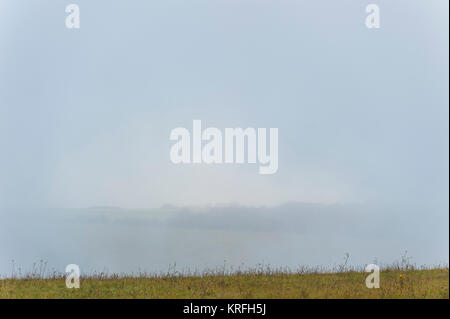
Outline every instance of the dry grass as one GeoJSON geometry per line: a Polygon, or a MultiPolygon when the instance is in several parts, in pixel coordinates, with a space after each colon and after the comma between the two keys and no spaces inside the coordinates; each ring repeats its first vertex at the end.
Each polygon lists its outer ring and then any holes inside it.
{"type": "Polygon", "coordinates": [[[321,269],[313,269],[301,268],[295,271],[260,266],[252,269],[242,270],[211,270],[201,273],[182,273],[174,271],[159,275],[152,275],[141,273],[134,275],[108,275],[102,273],[80,278],[80,289],[68,289],[65,285],[64,275],[54,273],[49,276],[35,274],[0,280],[0,298],[444,298],[449,299],[449,267],[440,267],[416,269],[410,266],[395,265],[383,268],[381,272],[380,289],[368,289],[365,285],[365,280],[368,274],[361,270],[344,268],[341,266],[333,272],[325,272],[321,269]]]}

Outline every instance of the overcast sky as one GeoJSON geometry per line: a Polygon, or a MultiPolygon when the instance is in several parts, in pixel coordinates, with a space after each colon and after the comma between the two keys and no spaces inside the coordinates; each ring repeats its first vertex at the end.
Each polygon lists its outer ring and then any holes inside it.
{"type": "MultiPolygon", "coordinates": [[[[21,233],[43,240],[42,245],[57,240],[57,234],[47,233],[48,241],[42,239],[39,223],[56,212],[98,206],[116,206],[128,209],[173,206],[277,207],[292,202],[325,205],[354,205],[362,205],[361,216],[383,206],[380,223],[389,224],[391,218],[404,221],[396,226],[399,233],[418,224],[430,225],[420,232],[427,240],[410,243],[400,235],[391,239],[404,243],[394,250],[388,242],[385,246],[387,260],[403,248],[418,251],[421,263],[448,262],[449,107],[448,90],[448,1],[375,1],[381,8],[381,29],[366,29],[365,22],[367,1],[233,0],[96,1],[0,0],[0,230],[4,247],[0,252],[0,272],[7,272],[9,259],[27,256],[30,249],[21,233]],[[275,175],[258,175],[258,165],[176,165],[170,162],[170,130],[181,126],[192,130],[192,119],[200,119],[205,127],[275,127],[279,129],[279,169],[275,175]],[[65,28],[65,6],[71,2],[79,4],[81,12],[81,29],[71,30],[65,28]],[[14,220],[20,228],[5,227],[14,220]],[[37,219],[32,225],[27,220],[30,215],[37,219]]],[[[287,231],[282,226],[272,231],[281,236],[287,231]]],[[[239,215],[235,213],[232,220],[239,225],[239,215]]],[[[39,254],[53,255],[44,247],[39,254]]],[[[292,213],[303,211],[294,206],[292,213]]],[[[341,210],[329,210],[340,216],[341,210]]],[[[318,262],[311,258],[302,263],[318,262]]]]}

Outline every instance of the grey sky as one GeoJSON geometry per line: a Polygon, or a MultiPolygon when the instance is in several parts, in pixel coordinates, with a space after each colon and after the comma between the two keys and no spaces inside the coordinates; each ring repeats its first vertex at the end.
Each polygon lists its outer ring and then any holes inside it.
{"type": "MultiPolygon", "coordinates": [[[[365,205],[360,214],[384,206],[383,216],[389,224],[389,216],[403,220],[405,229],[410,226],[410,207],[416,207],[415,215],[422,223],[448,223],[448,129],[448,1],[374,1],[381,7],[381,30],[369,30],[364,26],[366,1],[268,1],[264,0],[172,1],[0,0],[0,231],[7,242],[22,238],[6,228],[4,221],[34,212],[45,219],[49,211],[104,205],[131,208],[156,208],[163,205],[194,206],[225,204],[278,207],[287,202],[324,204],[365,205]],[[259,176],[256,165],[174,165],[169,161],[170,129],[181,126],[191,128],[193,119],[199,119],[208,127],[279,127],[279,169],[275,175],[259,176]],[[81,5],[81,30],[65,29],[65,5],[72,2],[81,5]]],[[[440,227],[438,235],[430,225],[422,234],[447,239],[443,242],[430,240],[427,245],[440,245],[423,262],[448,261],[448,229],[440,227]]],[[[25,254],[25,247],[10,244],[15,250],[0,256],[4,270],[6,259],[25,254]]],[[[411,249],[422,250],[428,247],[417,241],[411,249]]],[[[39,229],[30,229],[30,234],[40,235],[39,229]]],[[[24,228],[31,226],[24,220],[24,228]]]]}

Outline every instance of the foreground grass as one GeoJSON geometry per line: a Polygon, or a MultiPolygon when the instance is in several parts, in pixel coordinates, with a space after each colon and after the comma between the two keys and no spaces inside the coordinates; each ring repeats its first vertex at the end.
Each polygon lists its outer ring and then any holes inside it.
{"type": "Polygon", "coordinates": [[[66,289],[64,278],[38,279],[29,278],[19,279],[6,279],[0,280],[0,298],[445,298],[449,299],[449,268],[437,268],[424,270],[385,270],[381,272],[379,289],[368,289],[365,285],[365,279],[369,273],[351,271],[336,273],[310,273],[300,274],[278,273],[249,273],[225,275],[218,274],[202,276],[165,276],[145,278],[146,277],[84,278],[80,280],[80,289],[66,289]]]}

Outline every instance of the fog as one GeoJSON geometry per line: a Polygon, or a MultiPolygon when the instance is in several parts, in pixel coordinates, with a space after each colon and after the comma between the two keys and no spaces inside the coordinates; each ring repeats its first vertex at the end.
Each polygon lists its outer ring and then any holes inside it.
{"type": "Polygon", "coordinates": [[[167,270],[169,264],[200,269],[222,265],[251,265],[262,262],[280,266],[319,265],[330,267],[340,262],[347,251],[354,265],[398,260],[406,250],[416,264],[448,263],[449,169],[449,66],[448,1],[381,1],[380,29],[365,28],[366,1],[175,0],[147,1],[74,0],[80,7],[80,30],[66,29],[65,3],[53,0],[0,0],[0,274],[9,275],[13,264],[28,270],[41,259],[61,272],[68,263],[78,263],[84,272],[107,270],[115,272],[167,270]],[[195,118],[206,128],[278,128],[278,171],[272,175],[259,175],[256,164],[178,165],[170,162],[170,131],[178,126],[190,129],[195,118]]]}
{"type": "Polygon", "coordinates": [[[369,207],[362,205],[326,205],[289,203],[275,207],[247,207],[228,205],[212,207],[178,207],[168,206],[157,209],[143,209],[131,210],[108,207],[57,211],[18,213],[2,223],[0,239],[2,255],[0,273],[5,277],[20,267],[23,273],[32,269],[32,265],[42,259],[48,263],[48,270],[63,272],[67,264],[75,263],[87,274],[104,271],[110,273],[165,272],[176,264],[176,269],[189,271],[220,267],[251,267],[261,263],[277,267],[321,266],[327,269],[332,269],[343,262],[345,254],[350,253],[349,265],[360,266],[375,262],[382,265],[400,261],[406,250],[412,264],[420,265],[448,264],[448,219],[441,219],[431,207],[369,207]],[[408,211],[408,221],[403,218],[405,209],[408,211]],[[424,213],[428,217],[426,222],[422,221],[424,213]]]}

